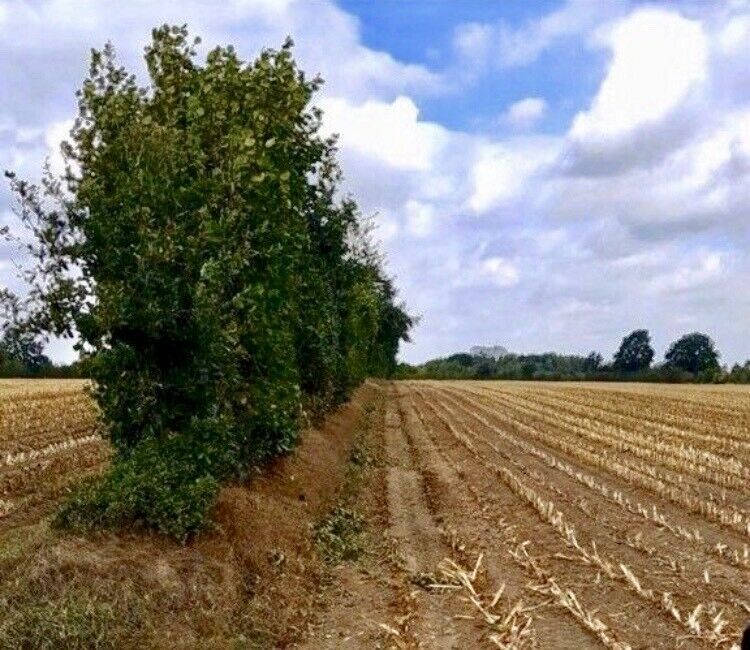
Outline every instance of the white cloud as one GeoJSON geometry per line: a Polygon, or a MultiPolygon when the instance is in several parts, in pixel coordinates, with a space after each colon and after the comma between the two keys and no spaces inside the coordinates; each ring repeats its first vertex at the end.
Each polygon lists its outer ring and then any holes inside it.
{"type": "Polygon", "coordinates": [[[715,251],[702,251],[697,255],[687,260],[684,265],[656,276],[649,282],[648,289],[655,293],[682,292],[697,289],[722,278],[726,271],[726,262],[722,253],[715,251]]]}
{"type": "Polygon", "coordinates": [[[461,59],[474,62],[476,64],[483,64],[491,51],[494,34],[492,26],[474,22],[460,25],[455,30],[453,41],[454,48],[461,59]]]}
{"type": "MultiPolygon", "coordinates": [[[[747,202],[750,197],[750,109],[722,112],[707,105],[706,111],[713,114],[702,131],[697,131],[688,140],[669,144],[672,151],[663,151],[658,158],[639,164],[631,164],[603,175],[578,173],[574,176],[559,175],[551,179],[540,193],[549,207],[550,213],[569,219],[612,217],[644,236],[674,236],[680,229],[699,230],[722,228],[731,230],[747,228],[747,202]]],[[[592,156],[591,163],[612,164],[613,158],[592,156]]],[[[621,155],[628,159],[628,153],[620,151],[621,155]]]]}
{"type": "Polygon", "coordinates": [[[547,109],[547,103],[543,98],[535,97],[528,97],[512,104],[503,115],[503,120],[515,128],[525,129],[529,128],[538,122],[544,115],[547,109]]]}
{"type": "Polygon", "coordinates": [[[423,203],[415,200],[409,200],[405,206],[405,212],[407,223],[407,228],[410,233],[418,237],[423,237],[428,235],[432,232],[436,215],[433,205],[423,203]]]}
{"type": "Polygon", "coordinates": [[[741,48],[746,48],[750,39],[750,16],[742,15],[731,19],[719,30],[717,41],[718,46],[724,54],[731,54],[735,53],[741,48]]]}
{"type": "Polygon", "coordinates": [[[473,289],[478,289],[494,293],[496,289],[511,289],[520,283],[521,273],[518,265],[514,259],[501,255],[483,255],[482,250],[485,247],[481,246],[472,252],[448,256],[446,275],[446,288],[451,287],[458,290],[465,296],[467,291],[473,289]]]}
{"type": "Polygon", "coordinates": [[[707,77],[708,43],[700,22],[687,19],[674,12],[658,9],[644,9],[634,12],[611,27],[604,39],[612,51],[612,59],[606,76],[599,89],[590,109],[577,115],[572,125],[571,136],[576,140],[604,139],[623,136],[643,125],[656,122],[666,117],[686,98],[687,94],[707,77]]]}
{"type": "Polygon", "coordinates": [[[566,0],[559,9],[530,20],[519,26],[512,26],[502,21],[493,24],[472,22],[459,25],[454,32],[453,47],[461,60],[478,65],[487,63],[503,69],[527,65],[533,62],[546,50],[565,40],[581,36],[608,17],[620,14],[628,4],[623,0],[610,0],[603,2],[596,0],[566,0]]]}
{"type": "Polygon", "coordinates": [[[391,103],[371,100],[355,106],[345,98],[331,97],[324,99],[319,103],[324,112],[324,122],[327,131],[339,133],[342,147],[349,148],[377,159],[395,168],[416,171],[429,169],[447,138],[444,129],[433,123],[419,122],[419,110],[411,98],[400,96],[391,103]]]}
{"type": "Polygon", "coordinates": [[[511,262],[505,258],[496,256],[487,258],[481,261],[479,269],[482,276],[486,277],[494,284],[499,287],[510,287],[518,284],[520,277],[519,269],[511,262]]]}
{"type": "Polygon", "coordinates": [[[520,198],[527,188],[531,177],[553,161],[557,153],[557,140],[553,138],[534,137],[509,140],[501,143],[491,143],[480,146],[472,171],[473,191],[469,201],[469,206],[474,212],[481,213],[493,208],[508,204],[520,198]]]}

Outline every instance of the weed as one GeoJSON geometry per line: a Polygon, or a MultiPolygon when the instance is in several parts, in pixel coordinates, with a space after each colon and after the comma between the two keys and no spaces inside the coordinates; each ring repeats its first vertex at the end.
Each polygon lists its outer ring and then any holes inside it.
{"type": "Polygon", "coordinates": [[[342,507],[336,507],[330,515],[315,527],[315,538],[319,551],[327,563],[335,564],[345,561],[357,560],[364,550],[365,542],[365,522],[363,517],[355,511],[342,507]]]}

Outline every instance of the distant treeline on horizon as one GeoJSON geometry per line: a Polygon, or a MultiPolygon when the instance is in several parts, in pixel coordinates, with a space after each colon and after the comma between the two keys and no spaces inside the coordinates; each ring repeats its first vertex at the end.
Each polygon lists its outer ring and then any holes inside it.
{"type": "Polygon", "coordinates": [[[430,379],[489,379],[571,381],[577,380],[600,381],[637,381],[675,383],[750,383],[750,360],[730,367],[720,365],[720,354],[709,336],[699,332],[684,335],[670,346],[663,361],[653,364],[655,355],[648,330],[638,329],[625,336],[611,362],[605,363],[603,356],[595,351],[585,356],[550,352],[535,354],[506,353],[496,357],[488,354],[471,353],[462,352],[416,365],[401,363],[397,371],[397,378],[430,379]]]}
{"type": "MultiPolygon", "coordinates": [[[[474,346],[471,353],[461,352],[415,365],[400,362],[396,371],[396,378],[427,379],[485,379],[575,381],[634,381],[676,383],[750,383],[750,360],[730,367],[720,365],[720,354],[711,338],[699,332],[684,335],[670,346],[663,361],[654,363],[654,354],[648,330],[634,330],[624,338],[612,361],[606,363],[600,353],[593,351],[586,356],[551,352],[531,354],[519,354],[508,352],[500,346],[488,347],[474,346]],[[497,357],[491,356],[490,351],[502,350],[497,357]]],[[[61,365],[53,364],[36,341],[10,345],[10,341],[0,339],[0,378],[87,378],[89,374],[87,359],[61,365]]]]}
{"type": "Polygon", "coordinates": [[[0,378],[85,378],[89,376],[88,361],[83,359],[67,364],[55,364],[44,353],[44,344],[37,336],[6,331],[0,334],[0,378]]]}

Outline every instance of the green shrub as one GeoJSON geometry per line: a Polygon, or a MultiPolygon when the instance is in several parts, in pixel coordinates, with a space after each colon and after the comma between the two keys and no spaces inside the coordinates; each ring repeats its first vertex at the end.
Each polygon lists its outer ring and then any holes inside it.
{"type": "Polygon", "coordinates": [[[63,152],[70,169],[61,180],[47,174],[40,189],[9,174],[22,220],[32,233],[29,293],[24,300],[3,291],[0,306],[17,318],[12,330],[24,336],[79,334],[99,407],[116,455],[109,475],[83,488],[62,510],[57,523],[78,528],[136,522],[181,538],[200,527],[221,481],[294,446],[303,402],[321,412],[342,401],[365,376],[392,372],[396,353],[412,322],[397,300],[354,201],[338,199],[341,175],[335,160],[335,140],[320,137],[321,112],[309,105],[320,81],[307,79],[293,61],[290,40],[279,51],[264,50],[252,64],[245,64],[231,47],[213,49],[202,66],[185,27],[156,28],[145,55],[150,84],[140,88],[132,75],[116,65],[112,46],[93,52],[90,73],[79,93],[79,114],[63,152]]]}

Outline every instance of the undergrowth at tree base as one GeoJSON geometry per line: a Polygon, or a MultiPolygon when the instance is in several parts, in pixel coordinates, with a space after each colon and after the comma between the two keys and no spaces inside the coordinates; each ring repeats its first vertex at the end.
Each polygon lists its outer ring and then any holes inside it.
{"type": "Polygon", "coordinates": [[[363,485],[369,475],[368,470],[379,465],[379,460],[372,439],[373,427],[377,425],[378,418],[382,417],[383,398],[380,396],[365,404],[354,435],[341,498],[336,506],[314,528],[314,537],[319,554],[329,564],[333,565],[348,561],[357,561],[366,550],[368,541],[367,522],[356,506],[363,485]]]}

